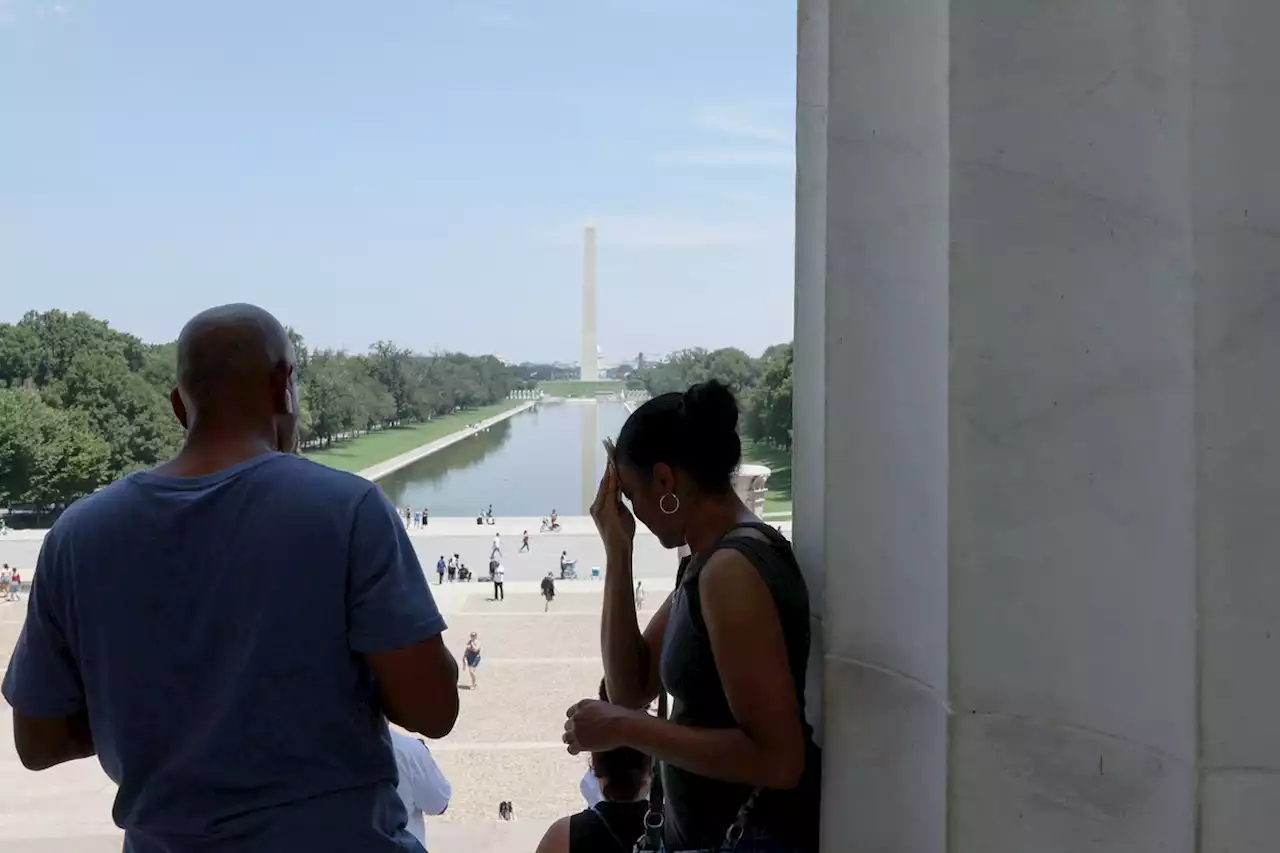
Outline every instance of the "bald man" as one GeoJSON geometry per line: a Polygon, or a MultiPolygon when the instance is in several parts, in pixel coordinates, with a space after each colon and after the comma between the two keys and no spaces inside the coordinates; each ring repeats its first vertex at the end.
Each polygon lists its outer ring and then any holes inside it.
{"type": "Polygon", "coordinates": [[[41,550],[26,621],[3,682],[20,759],[33,771],[94,754],[119,787],[112,816],[125,831],[125,853],[421,853],[422,845],[407,832],[387,720],[432,738],[449,733],[458,711],[457,666],[441,641],[444,625],[402,524],[381,491],[368,481],[294,457],[299,403],[292,347],[278,320],[256,306],[230,305],[205,311],[187,323],[178,341],[179,384],[172,394],[173,411],[188,433],[180,454],[154,470],[130,475],[69,508],[50,531],[41,550]]]}

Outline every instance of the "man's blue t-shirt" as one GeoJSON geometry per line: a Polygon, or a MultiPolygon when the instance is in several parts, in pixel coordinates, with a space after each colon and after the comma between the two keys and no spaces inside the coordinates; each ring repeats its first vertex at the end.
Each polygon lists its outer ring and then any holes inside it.
{"type": "Polygon", "coordinates": [[[269,454],[199,479],[137,473],[72,506],[50,531],[40,554],[25,624],[3,683],[4,697],[19,711],[33,717],[65,717],[87,708],[100,764],[119,787],[112,816],[126,832],[126,853],[283,853],[405,853],[422,849],[407,832],[388,729],[363,654],[398,649],[442,633],[445,627],[400,519],[378,488],[367,481],[285,454],[269,454]]]}

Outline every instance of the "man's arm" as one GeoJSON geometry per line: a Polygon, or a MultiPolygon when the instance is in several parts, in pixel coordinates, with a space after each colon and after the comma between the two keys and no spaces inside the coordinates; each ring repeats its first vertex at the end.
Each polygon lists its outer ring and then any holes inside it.
{"type": "Polygon", "coordinates": [[[36,578],[32,583],[27,615],[3,681],[3,695],[12,707],[15,748],[24,766],[32,770],[41,770],[69,761],[94,755],[95,751],[79,669],[73,657],[63,627],[67,609],[62,590],[65,586],[60,579],[65,567],[59,564],[61,533],[56,526],[47,536],[39,556],[36,578]]]}
{"type": "Polygon", "coordinates": [[[446,626],[432,598],[430,589],[407,534],[389,502],[375,486],[359,503],[353,528],[348,593],[348,639],[351,650],[363,654],[373,674],[384,713],[394,724],[435,739],[451,732],[458,713],[457,664],[445,646],[441,636],[446,626]]]}

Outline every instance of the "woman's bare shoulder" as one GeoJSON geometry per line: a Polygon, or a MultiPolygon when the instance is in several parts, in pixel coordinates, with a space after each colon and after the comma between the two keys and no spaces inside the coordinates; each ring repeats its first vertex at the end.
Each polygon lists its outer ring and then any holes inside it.
{"type": "Polygon", "coordinates": [[[534,853],[568,853],[570,846],[570,817],[563,817],[554,822],[547,830],[534,853]]]}

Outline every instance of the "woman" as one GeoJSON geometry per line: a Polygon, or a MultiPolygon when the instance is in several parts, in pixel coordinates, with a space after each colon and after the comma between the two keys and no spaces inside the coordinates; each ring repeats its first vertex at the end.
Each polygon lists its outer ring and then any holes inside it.
{"type": "MultiPolygon", "coordinates": [[[[591,772],[598,784],[602,799],[580,813],[560,819],[551,825],[538,845],[536,853],[631,853],[636,840],[643,834],[651,767],[651,758],[633,749],[620,748],[591,754],[591,772]]],[[[600,686],[600,701],[608,702],[606,686],[603,680],[600,686]]]]}
{"type": "Polygon", "coordinates": [[[804,717],[804,685],[810,638],[808,593],[788,542],[749,511],[732,490],[732,476],[740,461],[736,400],[728,389],[714,381],[649,400],[631,415],[622,430],[591,510],[608,556],[601,642],[609,695],[617,705],[588,700],[569,708],[564,737],[571,753],[632,747],[660,761],[665,794],[663,840],[666,851],[719,850],[730,827],[742,833],[737,852],[810,853],[817,850],[820,757],[804,717]],[[669,549],[688,544],[692,555],[682,561],[676,587],[641,634],[635,609],[632,551],[636,517],[669,549]],[[664,689],[675,699],[669,722],[640,712],[664,689]],[[622,503],[623,496],[631,502],[635,516],[622,503]]]}
{"type": "Polygon", "coordinates": [[[478,690],[476,672],[481,662],[481,645],[479,641],[477,632],[473,631],[465,648],[463,658],[463,668],[468,674],[470,678],[470,690],[478,690]]]}

